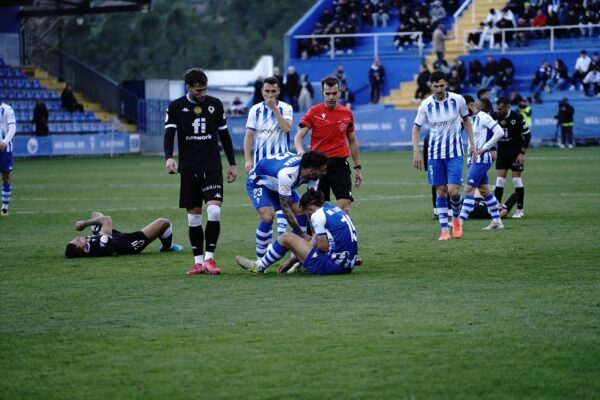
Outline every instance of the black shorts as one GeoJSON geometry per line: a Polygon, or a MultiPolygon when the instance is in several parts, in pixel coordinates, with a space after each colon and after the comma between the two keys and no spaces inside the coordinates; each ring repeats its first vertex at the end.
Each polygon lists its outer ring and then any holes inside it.
{"type": "Polygon", "coordinates": [[[350,166],[346,158],[329,158],[327,164],[327,170],[325,175],[319,181],[318,189],[325,194],[325,198],[328,202],[330,199],[330,191],[333,191],[334,195],[337,200],[342,199],[346,199],[353,201],[351,190],[352,186],[350,166]]]}
{"type": "Polygon", "coordinates": [[[497,152],[496,166],[496,170],[502,170],[523,171],[525,166],[516,161],[520,153],[520,148],[514,149],[507,148],[509,149],[502,149],[497,152]]]}
{"type": "Polygon", "coordinates": [[[202,207],[203,203],[212,200],[223,201],[223,178],[222,169],[201,173],[181,173],[180,197],[179,208],[187,208],[202,207]]]}
{"type": "Polygon", "coordinates": [[[147,238],[142,231],[138,231],[130,233],[123,233],[113,229],[112,241],[111,239],[114,253],[122,255],[129,254],[138,254],[146,248],[150,242],[147,238]]]}

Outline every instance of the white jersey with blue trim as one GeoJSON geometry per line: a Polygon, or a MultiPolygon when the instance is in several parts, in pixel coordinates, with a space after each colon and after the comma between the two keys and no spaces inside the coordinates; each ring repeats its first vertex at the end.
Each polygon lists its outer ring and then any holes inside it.
{"type": "Polygon", "coordinates": [[[497,122],[488,114],[482,111],[478,111],[475,115],[471,116],[472,128],[473,126],[474,141],[476,148],[484,150],[480,157],[476,158],[471,154],[468,161],[469,164],[474,163],[492,163],[492,158],[490,150],[504,134],[503,130],[497,122]]]}
{"type": "Polygon", "coordinates": [[[267,156],[261,159],[249,173],[248,178],[255,185],[264,187],[272,191],[278,192],[280,197],[288,198],[292,196],[292,192],[298,188],[302,184],[308,181],[300,176],[300,168],[301,156],[291,153],[281,153],[267,156]]]}
{"type": "Polygon", "coordinates": [[[4,142],[7,146],[5,150],[7,152],[12,152],[12,139],[15,133],[9,134],[9,129],[10,125],[14,125],[14,129],[16,130],[16,120],[14,111],[12,107],[5,103],[0,103],[0,141],[4,142]]]}
{"type": "Polygon", "coordinates": [[[462,130],[462,119],[468,116],[468,110],[464,98],[460,95],[451,92],[447,92],[446,100],[440,101],[436,100],[434,94],[423,101],[420,105],[414,122],[416,126],[421,127],[428,121],[430,127],[429,138],[429,146],[428,159],[448,159],[463,156],[464,151],[461,132],[462,130]]]}
{"type": "MultiPolygon", "coordinates": [[[[269,109],[264,101],[256,104],[250,108],[246,125],[246,130],[254,131],[254,162],[255,164],[261,159],[268,155],[288,152],[290,141],[289,132],[285,132],[279,125],[273,111],[269,109]]],[[[293,122],[293,108],[288,104],[278,100],[277,106],[284,119],[293,122]]]]}
{"type": "Polygon", "coordinates": [[[314,229],[315,235],[320,236],[326,235],[329,243],[329,249],[328,254],[332,260],[342,268],[353,268],[355,263],[358,252],[358,245],[356,229],[348,215],[338,207],[326,203],[324,206],[311,215],[311,223],[314,229]]]}

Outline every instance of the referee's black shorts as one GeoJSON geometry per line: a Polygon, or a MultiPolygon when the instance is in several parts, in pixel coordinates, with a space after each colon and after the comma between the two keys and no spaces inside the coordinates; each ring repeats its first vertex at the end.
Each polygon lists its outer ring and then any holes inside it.
{"type": "Polygon", "coordinates": [[[352,186],[350,166],[346,158],[329,158],[327,164],[327,170],[325,175],[319,181],[318,189],[324,193],[326,201],[330,201],[330,193],[332,190],[336,200],[345,199],[353,201],[351,190],[352,186]]]}
{"type": "Polygon", "coordinates": [[[223,201],[223,178],[222,169],[204,172],[192,173],[185,172],[180,174],[181,181],[180,188],[180,195],[179,208],[187,208],[202,207],[203,203],[212,200],[223,201]]]}

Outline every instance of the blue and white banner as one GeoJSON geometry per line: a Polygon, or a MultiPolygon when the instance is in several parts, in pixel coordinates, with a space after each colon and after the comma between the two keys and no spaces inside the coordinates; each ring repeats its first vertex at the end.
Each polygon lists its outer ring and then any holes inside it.
{"type": "Polygon", "coordinates": [[[15,136],[13,140],[13,156],[18,157],[54,156],[75,155],[99,155],[112,154],[135,153],[140,152],[140,134],[135,134],[116,133],[112,134],[61,135],[57,134],[46,136],[15,136]]]}

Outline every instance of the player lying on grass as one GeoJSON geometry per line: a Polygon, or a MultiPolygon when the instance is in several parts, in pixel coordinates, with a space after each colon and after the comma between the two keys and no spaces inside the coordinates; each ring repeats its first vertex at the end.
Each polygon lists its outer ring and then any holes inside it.
{"type": "MultiPolygon", "coordinates": [[[[283,258],[288,250],[292,251],[309,273],[317,275],[326,275],[352,273],[358,253],[358,248],[356,230],[350,218],[339,207],[326,203],[322,191],[309,190],[300,198],[300,206],[302,210],[310,219],[315,236],[309,241],[293,233],[286,233],[278,238],[273,244],[268,247],[267,252],[261,259],[255,262],[240,256],[236,256],[236,260],[241,267],[255,273],[263,273],[267,268],[283,258]]],[[[286,274],[294,263],[292,259],[277,271],[281,274],[286,274]]]]}
{"type": "Polygon", "coordinates": [[[70,241],[64,250],[67,258],[108,256],[132,254],[139,254],[153,241],[158,237],[161,242],[160,252],[182,251],[183,247],[172,242],[172,225],[167,218],[158,218],[141,230],[131,233],[123,233],[113,229],[111,216],[104,216],[101,212],[95,211],[91,213],[91,219],[84,221],[77,221],[74,227],[76,231],[81,231],[91,225],[92,236],[79,236],[70,241]]]}
{"type": "MultiPolygon", "coordinates": [[[[468,219],[488,219],[488,220],[492,218],[488,210],[485,200],[478,190],[475,190],[473,211],[469,215],[468,219]]],[[[501,219],[505,218],[510,212],[515,205],[517,201],[517,195],[518,194],[514,193],[507,199],[506,203],[502,204],[499,203],[499,215],[501,219]]]]}

